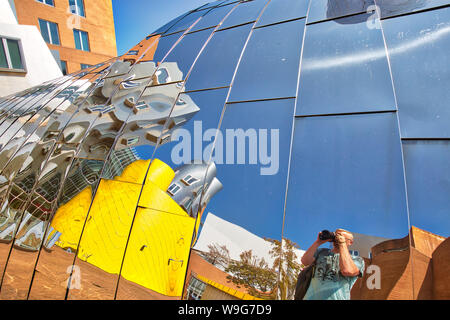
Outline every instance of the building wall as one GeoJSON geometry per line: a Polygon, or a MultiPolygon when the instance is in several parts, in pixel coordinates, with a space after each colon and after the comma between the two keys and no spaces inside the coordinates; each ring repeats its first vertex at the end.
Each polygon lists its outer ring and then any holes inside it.
{"type": "Polygon", "coordinates": [[[10,0],[0,0],[0,13],[1,11],[0,18],[0,23],[11,24],[17,24],[17,20],[15,15],[15,11],[11,4],[10,0]]]}
{"type": "Polygon", "coordinates": [[[239,300],[239,299],[220,290],[216,288],[209,285],[207,285],[203,294],[201,300],[239,300]]]}
{"type": "Polygon", "coordinates": [[[433,299],[443,299],[450,300],[450,263],[449,265],[450,257],[450,238],[448,238],[437,247],[432,256],[433,283],[433,299]]]}
{"type": "Polygon", "coordinates": [[[399,239],[388,240],[379,244],[372,248],[373,260],[366,260],[366,267],[372,264],[380,267],[381,275],[381,289],[369,289],[365,283],[371,275],[366,273],[360,283],[357,283],[352,291],[352,299],[373,299],[388,300],[411,299],[417,300],[450,299],[450,267],[448,263],[450,256],[450,240],[418,228],[412,227],[409,236],[399,239]]]}
{"type": "Polygon", "coordinates": [[[59,66],[48,48],[39,31],[35,26],[31,26],[19,25],[15,19],[14,12],[7,0],[0,0],[0,36],[15,39],[19,39],[22,48],[23,60],[26,72],[20,72],[0,71],[0,96],[5,96],[28,88],[49,80],[62,76],[59,66]]]}
{"type": "Polygon", "coordinates": [[[15,5],[19,24],[39,26],[38,18],[59,24],[58,28],[60,40],[60,45],[47,44],[50,49],[59,51],[61,60],[66,61],[68,73],[76,72],[81,68],[80,64],[85,64],[94,65],[117,55],[115,32],[112,4],[112,0],[84,0],[86,18],[70,13],[69,0],[54,0],[55,7],[44,4],[34,0],[15,0],[15,5]],[[75,49],[75,42],[73,32],[74,28],[87,32],[89,40],[90,52],[75,49]]]}

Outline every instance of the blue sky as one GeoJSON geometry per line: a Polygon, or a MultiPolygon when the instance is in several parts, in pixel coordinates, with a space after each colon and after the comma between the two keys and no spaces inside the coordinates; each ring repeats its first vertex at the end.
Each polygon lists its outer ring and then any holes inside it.
{"type": "Polygon", "coordinates": [[[115,24],[117,46],[117,50],[119,55],[123,54],[149,34],[174,18],[188,11],[199,7],[211,1],[203,0],[112,0],[115,24]]]}

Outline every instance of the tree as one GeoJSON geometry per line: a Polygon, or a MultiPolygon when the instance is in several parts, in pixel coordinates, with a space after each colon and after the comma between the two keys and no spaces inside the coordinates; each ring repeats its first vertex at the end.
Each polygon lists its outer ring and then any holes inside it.
{"type": "Polygon", "coordinates": [[[279,270],[279,282],[278,286],[279,290],[278,299],[285,300],[289,300],[293,299],[298,275],[302,269],[302,265],[297,262],[299,258],[294,250],[299,249],[298,244],[284,237],[282,242],[274,239],[265,238],[265,240],[272,243],[272,248],[269,253],[274,259],[274,267],[272,268],[279,270]]]}
{"type": "Polygon", "coordinates": [[[223,268],[224,269],[228,266],[230,259],[229,251],[226,247],[225,245],[220,245],[216,243],[208,245],[208,252],[202,252],[201,256],[202,255],[204,259],[215,266],[219,266],[223,268]]]}
{"type": "Polygon", "coordinates": [[[239,261],[230,260],[228,267],[224,271],[230,274],[226,277],[238,286],[242,286],[246,288],[248,293],[253,296],[265,299],[274,299],[276,290],[277,278],[277,274],[275,270],[269,267],[268,263],[262,257],[261,259],[253,255],[252,250],[241,252],[239,261]]]}

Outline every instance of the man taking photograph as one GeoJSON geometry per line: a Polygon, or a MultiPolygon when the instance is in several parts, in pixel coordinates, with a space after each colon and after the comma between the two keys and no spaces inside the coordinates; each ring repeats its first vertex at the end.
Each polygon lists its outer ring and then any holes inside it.
{"type": "Polygon", "coordinates": [[[337,229],[334,234],[330,233],[320,232],[316,240],[304,254],[301,260],[305,266],[310,265],[316,261],[315,271],[313,275],[308,289],[303,300],[350,300],[350,292],[358,277],[362,277],[364,270],[364,261],[361,257],[350,254],[348,247],[353,244],[353,235],[348,231],[341,229],[337,229]],[[327,242],[333,242],[333,249],[323,248],[318,247],[327,242]]]}

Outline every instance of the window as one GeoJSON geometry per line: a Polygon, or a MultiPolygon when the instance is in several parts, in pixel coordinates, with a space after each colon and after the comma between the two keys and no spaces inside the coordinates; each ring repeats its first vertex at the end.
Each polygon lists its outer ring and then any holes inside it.
{"type": "Polygon", "coordinates": [[[349,253],[354,256],[359,256],[359,251],[355,250],[349,250],[349,253]]]}
{"type": "Polygon", "coordinates": [[[199,180],[195,178],[190,175],[188,175],[182,179],[180,180],[184,183],[189,186],[196,182],[197,181],[199,180]]]}
{"type": "Polygon", "coordinates": [[[92,67],[92,65],[86,64],[79,64],[81,65],[81,69],[86,69],[92,67]]]}
{"type": "Polygon", "coordinates": [[[189,283],[187,290],[187,300],[200,300],[206,288],[206,283],[203,282],[194,277],[191,277],[189,283]]]}
{"type": "Polygon", "coordinates": [[[85,13],[83,0],[69,0],[69,4],[70,10],[73,14],[76,14],[80,16],[85,17],[85,13]]]}
{"type": "Polygon", "coordinates": [[[36,0],[39,2],[52,6],[54,6],[54,0],[36,0]]]}
{"type": "Polygon", "coordinates": [[[60,44],[59,37],[58,27],[56,23],[50,22],[45,20],[39,19],[39,24],[41,33],[46,43],[55,44],[53,45],[58,45],[60,44]]]}
{"type": "Polygon", "coordinates": [[[193,199],[189,197],[187,198],[185,198],[182,203],[181,206],[186,212],[189,212],[191,208],[193,201],[193,199]]]}
{"type": "Polygon", "coordinates": [[[63,75],[67,75],[67,62],[62,60],[60,60],[61,72],[62,70],[63,75]]]}
{"type": "Polygon", "coordinates": [[[180,186],[175,183],[171,185],[167,191],[168,191],[168,193],[172,195],[172,196],[176,194],[181,188],[180,186]]]}
{"type": "Polygon", "coordinates": [[[23,57],[19,40],[9,39],[0,37],[0,68],[15,70],[25,70],[24,66],[23,57]]]}
{"type": "Polygon", "coordinates": [[[85,51],[90,51],[89,45],[88,36],[87,32],[75,29],[73,30],[74,34],[75,44],[76,49],[82,50],[85,51]]]}

